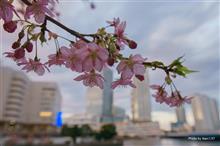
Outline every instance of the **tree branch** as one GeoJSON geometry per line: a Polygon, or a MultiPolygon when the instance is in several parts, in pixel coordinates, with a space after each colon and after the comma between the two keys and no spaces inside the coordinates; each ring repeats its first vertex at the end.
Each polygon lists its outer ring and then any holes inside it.
{"type": "MultiPolygon", "coordinates": [[[[49,21],[63,29],[69,33],[85,41],[86,42],[90,42],[88,39],[84,38],[83,34],[81,34],[78,32],[69,28],[56,20],[51,17],[47,15],[46,16],[46,21],[49,21]]],[[[29,6],[32,4],[27,0],[21,0],[23,3],[29,6]]]]}

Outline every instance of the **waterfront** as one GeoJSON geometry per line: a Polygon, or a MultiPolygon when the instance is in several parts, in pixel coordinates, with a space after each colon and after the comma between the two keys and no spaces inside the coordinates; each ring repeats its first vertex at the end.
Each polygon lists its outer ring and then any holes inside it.
{"type": "MultiPolygon", "coordinates": [[[[119,144],[114,144],[114,146],[147,146],[218,146],[220,145],[220,141],[198,141],[192,140],[176,139],[166,138],[163,138],[159,139],[156,140],[154,138],[153,140],[147,139],[138,139],[124,140],[123,145],[119,144]]],[[[75,146],[97,146],[97,144],[78,144],[76,145],[72,145],[75,146]]],[[[109,146],[109,144],[98,144],[98,146],[109,146]]],[[[1,143],[1,138],[0,140],[0,146],[5,146],[4,143],[1,143]]],[[[68,146],[66,145],[61,145],[64,146],[68,146]]],[[[51,145],[49,146],[54,146],[52,145],[51,145]]],[[[42,144],[41,146],[43,146],[42,144]]]]}
{"type": "Polygon", "coordinates": [[[194,141],[190,140],[174,139],[167,138],[163,138],[156,141],[142,140],[139,139],[137,140],[128,140],[124,141],[124,142],[123,146],[218,146],[220,145],[220,141],[194,141]]]}

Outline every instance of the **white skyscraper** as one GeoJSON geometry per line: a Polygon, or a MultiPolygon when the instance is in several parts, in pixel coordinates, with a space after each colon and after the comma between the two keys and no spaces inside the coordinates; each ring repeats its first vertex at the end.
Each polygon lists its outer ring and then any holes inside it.
{"type": "Polygon", "coordinates": [[[96,116],[100,116],[102,113],[102,102],[103,104],[102,97],[102,90],[100,88],[96,87],[88,87],[86,93],[86,99],[87,103],[86,106],[86,113],[90,115],[96,116]]]}
{"type": "Polygon", "coordinates": [[[192,108],[195,121],[195,127],[196,131],[201,131],[214,130],[219,129],[219,122],[220,124],[219,118],[218,107],[216,101],[216,100],[209,98],[208,97],[203,95],[198,94],[196,95],[195,95],[192,101],[192,108]]]}
{"type": "Polygon", "coordinates": [[[48,82],[36,82],[29,80],[27,76],[23,72],[14,70],[10,68],[6,67],[0,67],[0,121],[7,122],[13,122],[27,124],[54,124],[57,112],[59,112],[61,108],[61,97],[59,89],[56,83],[48,82]]]}
{"type": "Polygon", "coordinates": [[[145,77],[144,75],[145,79],[144,81],[139,81],[135,76],[134,79],[134,83],[136,86],[136,88],[133,88],[132,91],[132,99],[131,103],[132,109],[132,116],[134,121],[151,121],[151,104],[149,88],[149,81],[148,72],[146,69],[145,77]]]}
{"type": "Polygon", "coordinates": [[[26,110],[25,106],[28,104],[24,101],[27,101],[29,95],[28,90],[29,92],[31,82],[25,74],[21,72],[13,70],[13,69],[6,67],[0,67],[0,121],[22,122],[25,122],[27,118],[26,110]]]}
{"type": "Polygon", "coordinates": [[[185,110],[184,106],[179,106],[181,107],[176,107],[175,111],[176,111],[177,122],[182,123],[186,123],[186,117],[185,110]]]}

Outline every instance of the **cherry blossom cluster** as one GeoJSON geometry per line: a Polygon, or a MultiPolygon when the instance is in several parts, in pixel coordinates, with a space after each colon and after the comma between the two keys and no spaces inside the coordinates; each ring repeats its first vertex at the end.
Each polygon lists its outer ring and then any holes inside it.
{"type": "MultiPolygon", "coordinates": [[[[46,71],[50,72],[50,67],[55,66],[61,66],[80,74],[73,79],[76,81],[82,81],[83,85],[91,87],[96,86],[102,88],[105,80],[102,74],[103,68],[115,66],[120,77],[118,80],[112,82],[112,88],[114,89],[118,86],[129,86],[135,88],[135,86],[132,81],[134,77],[142,81],[144,80],[144,75],[146,68],[159,69],[163,70],[167,76],[165,80],[167,84],[173,83],[171,77],[175,78],[176,75],[185,76],[193,71],[182,65],[181,61],[182,57],[176,59],[170,64],[166,66],[160,61],[147,62],[147,59],[138,54],[132,54],[127,57],[124,57],[121,50],[128,49],[137,49],[137,43],[125,35],[126,21],[122,21],[118,18],[115,18],[111,21],[107,21],[107,26],[99,28],[95,34],[82,34],[67,27],[55,19],[59,14],[53,7],[59,2],[56,0],[20,0],[26,6],[18,10],[12,5],[13,1],[9,0],[0,0],[0,20],[4,20],[3,29],[9,33],[12,33],[18,30],[18,25],[20,25],[17,40],[14,41],[11,46],[11,51],[3,53],[5,56],[15,61],[18,66],[21,66],[21,69],[28,72],[32,71],[39,75],[44,75],[46,71]],[[47,60],[43,61],[40,57],[38,43],[43,44],[50,40],[54,40],[56,46],[54,54],[49,54],[47,60]],[[66,38],[61,35],[51,31],[46,24],[50,22],[61,28],[65,31],[73,35],[75,39],[66,38]],[[59,39],[63,39],[69,42],[69,46],[64,46],[60,47],[59,39]],[[33,58],[28,57],[28,54],[33,54],[33,58]],[[16,16],[18,20],[13,20],[16,16]],[[108,32],[110,28],[111,32],[108,32]]],[[[172,92],[169,97],[164,86],[153,85],[152,88],[157,91],[154,96],[157,102],[168,104],[170,106],[178,106],[185,102],[189,104],[190,98],[182,97],[178,91],[172,92]]],[[[95,7],[93,4],[91,8],[95,7]]]]}
{"type": "Polygon", "coordinates": [[[155,101],[161,104],[164,103],[170,106],[171,107],[177,106],[181,106],[182,104],[186,103],[190,104],[193,97],[182,97],[179,91],[177,90],[173,91],[172,90],[170,95],[168,95],[167,91],[165,89],[165,84],[164,86],[156,85],[152,85],[149,87],[156,91],[155,94],[151,95],[155,98],[155,101]]]}

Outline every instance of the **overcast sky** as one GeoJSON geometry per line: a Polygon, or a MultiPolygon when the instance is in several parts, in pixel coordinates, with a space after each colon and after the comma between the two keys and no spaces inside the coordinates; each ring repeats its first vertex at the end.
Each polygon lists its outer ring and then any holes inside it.
{"type": "MultiPolygon", "coordinates": [[[[61,0],[58,9],[61,13],[60,21],[71,28],[84,33],[94,33],[99,27],[106,26],[105,21],[117,17],[127,21],[126,33],[129,38],[133,38],[138,44],[138,49],[134,50],[125,49],[123,52],[127,56],[132,53],[139,53],[148,58],[149,61],[160,60],[167,63],[180,56],[185,55],[185,64],[194,70],[200,71],[188,76],[186,79],[179,77],[175,82],[183,95],[192,95],[195,93],[199,93],[207,95],[211,98],[219,99],[220,83],[220,68],[219,25],[219,2],[215,1],[196,1],[182,2],[173,0],[169,2],[157,1],[138,1],[130,0],[122,1],[118,0],[104,1],[99,1],[95,2],[96,6],[95,10],[89,9],[89,4],[81,1],[61,0]]],[[[64,68],[53,67],[51,72],[41,77],[39,77],[31,73],[28,75],[35,80],[42,80],[55,81],[59,83],[63,97],[62,109],[65,114],[72,113],[83,113],[85,110],[85,94],[86,88],[79,83],[72,80],[77,75],[64,68]]],[[[153,111],[152,115],[154,120],[159,120],[170,119],[163,126],[167,126],[168,122],[176,120],[173,114],[174,109],[157,103],[152,99],[153,111]]],[[[114,104],[122,107],[126,109],[127,113],[130,113],[130,99],[131,88],[119,88],[114,91],[114,104]]],[[[162,85],[164,76],[160,71],[150,71],[149,74],[151,84],[157,83],[162,85]]],[[[4,51],[8,49],[14,38],[1,30],[1,44],[4,51]]],[[[49,44],[41,50],[42,56],[46,56],[55,49],[53,44],[49,44]]],[[[1,56],[1,62],[5,65],[17,68],[13,62],[1,56]]],[[[193,124],[192,115],[190,111],[190,106],[186,106],[189,117],[189,121],[193,124]]],[[[61,29],[51,25],[53,31],[61,32],[61,29]]],[[[61,34],[71,39],[74,38],[67,33],[61,34]]],[[[64,41],[60,40],[60,44],[67,44],[64,41]]],[[[116,73],[114,69],[116,79],[116,73]]]]}

